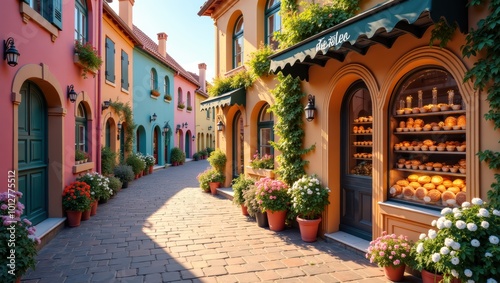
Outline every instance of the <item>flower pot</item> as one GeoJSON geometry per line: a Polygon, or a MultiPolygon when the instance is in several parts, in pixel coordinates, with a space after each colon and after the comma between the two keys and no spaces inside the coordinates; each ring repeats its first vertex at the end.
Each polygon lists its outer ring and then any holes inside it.
{"type": "Polygon", "coordinates": [[[245,216],[248,216],[249,215],[248,210],[248,209],[245,205],[241,205],[242,214],[245,216]]]}
{"type": "Polygon", "coordinates": [[[153,166],[149,166],[149,174],[152,174],[153,172],[153,166]]]}
{"type": "Polygon", "coordinates": [[[397,282],[402,280],[404,278],[404,274],[406,266],[405,264],[401,264],[401,265],[397,267],[391,266],[385,266],[384,269],[384,273],[387,279],[397,282]]]}
{"type": "Polygon", "coordinates": [[[91,208],[90,212],[90,216],[92,216],[96,215],[97,210],[98,202],[99,201],[95,200],[92,205],[91,208]]]}
{"type": "Polygon", "coordinates": [[[217,193],[217,188],[219,188],[221,184],[220,182],[210,182],[209,184],[211,193],[212,195],[216,195],[217,193]]]}
{"type": "Polygon", "coordinates": [[[135,174],[134,179],[138,179],[139,178],[139,174],[135,174]]]}
{"type": "Polygon", "coordinates": [[[178,162],[177,161],[173,161],[172,164],[172,166],[178,166],[178,162]]]}
{"type": "Polygon", "coordinates": [[[67,217],[67,222],[69,227],[75,227],[80,226],[82,216],[82,212],[80,211],[66,211],[67,217]]]}
{"type": "Polygon", "coordinates": [[[276,211],[266,210],[267,214],[268,222],[270,230],[275,231],[280,231],[284,230],[287,211],[285,210],[280,211],[276,211]]]}
{"type": "Polygon", "coordinates": [[[255,213],[257,225],[262,228],[268,227],[268,222],[267,213],[265,212],[261,212],[260,210],[255,213]]]}
{"type": "Polygon", "coordinates": [[[297,216],[296,219],[299,225],[300,232],[302,240],[305,242],[312,242],[316,241],[319,225],[321,221],[321,216],[320,218],[311,220],[303,219],[297,216]]]}
{"type": "MultiPolygon", "coordinates": [[[[422,283],[442,283],[443,281],[443,276],[440,274],[436,274],[431,272],[424,269],[424,270],[421,271],[422,283]]],[[[454,278],[451,282],[454,283],[459,283],[462,282],[458,279],[454,278]]]]}
{"type": "Polygon", "coordinates": [[[81,221],[85,221],[90,219],[91,211],[90,207],[88,210],[83,211],[81,217],[81,221]]]}
{"type": "Polygon", "coordinates": [[[145,176],[149,174],[149,170],[148,169],[144,169],[143,171],[143,175],[145,176]]]}

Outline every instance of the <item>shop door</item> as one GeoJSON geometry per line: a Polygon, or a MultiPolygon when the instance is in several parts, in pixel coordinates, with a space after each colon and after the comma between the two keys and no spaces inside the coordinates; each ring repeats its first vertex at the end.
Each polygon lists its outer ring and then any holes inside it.
{"type": "Polygon", "coordinates": [[[237,178],[243,171],[244,145],[243,141],[244,141],[243,119],[239,110],[234,118],[233,127],[233,157],[232,164],[233,178],[237,178]]]}
{"type": "Polygon", "coordinates": [[[19,106],[18,118],[19,122],[18,131],[18,190],[23,193],[23,197],[22,201],[25,206],[25,216],[35,225],[39,223],[48,217],[48,202],[47,167],[48,152],[47,141],[47,115],[45,99],[40,89],[34,83],[26,82],[21,89],[21,103],[19,106]]]}
{"type": "Polygon", "coordinates": [[[185,153],[187,158],[191,157],[190,156],[190,136],[189,132],[186,132],[185,137],[185,153]]]}
{"type": "Polygon", "coordinates": [[[371,240],[372,220],[372,123],[372,105],[370,95],[365,85],[361,82],[357,82],[351,86],[345,96],[342,106],[342,114],[341,125],[342,136],[341,146],[342,150],[341,169],[341,209],[340,230],[367,240],[371,240]]]}
{"type": "Polygon", "coordinates": [[[158,131],[155,129],[153,129],[154,136],[153,141],[153,150],[154,154],[153,155],[155,159],[155,164],[158,164],[158,131]]]}

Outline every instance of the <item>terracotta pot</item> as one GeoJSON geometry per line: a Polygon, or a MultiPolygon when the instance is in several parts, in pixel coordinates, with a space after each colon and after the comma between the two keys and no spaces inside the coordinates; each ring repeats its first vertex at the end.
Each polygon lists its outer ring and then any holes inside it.
{"type": "MultiPolygon", "coordinates": [[[[441,274],[437,274],[424,270],[422,270],[421,275],[422,279],[422,283],[442,283],[443,281],[443,277],[441,274]]],[[[450,282],[455,283],[459,283],[462,282],[458,279],[455,278],[450,282]]]]}
{"type": "Polygon", "coordinates": [[[139,174],[135,174],[134,179],[138,179],[139,178],[139,174]]]}
{"type": "Polygon", "coordinates": [[[67,216],[67,220],[68,226],[73,227],[81,226],[80,225],[82,216],[82,212],[80,211],[66,211],[67,216]]]}
{"type": "Polygon", "coordinates": [[[219,188],[221,184],[220,182],[210,182],[209,184],[211,193],[212,195],[216,195],[217,193],[217,188],[219,188]]]}
{"type": "Polygon", "coordinates": [[[172,166],[178,166],[178,162],[177,161],[173,161],[175,162],[172,162],[172,166]]]}
{"type": "Polygon", "coordinates": [[[286,210],[280,211],[275,211],[267,210],[266,212],[267,214],[268,222],[270,230],[275,231],[280,231],[284,230],[287,211],[286,210]]]}
{"type": "Polygon", "coordinates": [[[143,175],[145,176],[149,174],[149,171],[146,167],[143,171],[143,175]]]}
{"type": "Polygon", "coordinates": [[[302,240],[305,242],[312,242],[316,241],[319,225],[322,219],[320,218],[312,220],[309,220],[303,219],[297,216],[296,219],[299,225],[300,232],[302,240]]]}
{"type": "Polygon", "coordinates": [[[384,267],[384,273],[387,279],[397,282],[402,280],[404,278],[404,274],[406,266],[405,264],[401,264],[401,265],[397,267],[389,266],[384,267]]]}
{"type": "Polygon", "coordinates": [[[96,215],[97,210],[98,202],[99,201],[95,200],[92,205],[91,208],[90,212],[90,216],[92,216],[96,215]]]}
{"type": "Polygon", "coordinates": [[[91,211],[90,207],[88,210],[83,211],[81,217],[81,221],[85,221],[90,219],[91,211]]]}
{"type": "Polygon", "coordinates": [[[149,174],[152,174],[153,172],[153,166],[150,166],[149,169],[149,174]]]}
{"type": "Polygon", "coordinates": [[[249,215],[247,207],[245,205],[241,205],[242,214],[245,216],[248,216],[249,215]]]}
{"type": "Polygon", "coordinates": [[[260,210],[258,211],[257,211],[255,215],[256,215],[256,220],[258,227],[259,227],[263,228],[268,227],[268,222],[267,213],[265,212],[261,212],[260,210]]]}

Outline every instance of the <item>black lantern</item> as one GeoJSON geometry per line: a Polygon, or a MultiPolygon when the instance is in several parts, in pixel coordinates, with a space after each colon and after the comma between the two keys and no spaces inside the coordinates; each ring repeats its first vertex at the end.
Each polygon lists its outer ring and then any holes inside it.
{"type": "Polygon", "coordinates": [[[157,117],[156,113],[155,113],[151,116],[150,117],[150,122],[156,121],[157,117]]]}
{"type": "Polygon", "coordinates": [[[177,124],[176,129],[176,133],[178,133],[181,128],[181,125],[179,124],[177,124]]]}
{"type": "Polygon", "coordinates": [[[212,126],[209,126],[208,129],[210,132],[212,130],[212,126]]]}
{"type": "Polygon", "coordinates": [[[169,132],[170,128],[168,122],[167,122],[163,128],[163,134],[164,136],[169,132]]]}
{"type": "Polygon", "coordinates": [[[20,55],[14,44],[14,40],[11,36],[6,40],[4,40],[4,60],[7,60],[8,65],[13,67],[17,65],[18,63],[18,58],[20,55]]]}
{"type": "Polygon", "coordinates": [[[70,102],[75,103],[76,99],[78,94],[74,91],[74,87],[73,85],[69,85],[67,88],[67,94],[70,101],[70,102]]]}
{"type": "Polygon", "coordinates": [[[109,108],[109,107],[111,103],[111,99],[107,101],[103,101],[102,107],[102,111],[103,111],[109,108]]]}
{"type": "Polygon", "coordinates": [[[195,141],[195,136],[193,134],[192,139],[192,141],[195,141]]]}
{"type": "Polygon", "coordinates": [[[224,125],[222,121],[223,120],[219,120],[217,124],[217,129],[218,131],[222,131],[224,127],[224,125]]]}
{"type": "Polygon", "coordinates": [[[306,107],[304,109],[307,122],[308,121],[312,121],[314,118],[314,114],[316,110],[315,105],[315,96],[314,96],[310,94],[308,96],[308,103],[306,107]]]}

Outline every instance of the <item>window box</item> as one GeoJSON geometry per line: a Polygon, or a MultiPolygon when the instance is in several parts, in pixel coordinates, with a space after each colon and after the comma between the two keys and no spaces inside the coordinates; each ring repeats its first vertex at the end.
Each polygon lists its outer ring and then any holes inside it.
{"type": "Polygon", "coordinates": [[[82,68],[82,76],[87,79],[87,73],[91,73],[95,77],[96,72],[101,66],[103,62],[98,54],[96,49],[88,42],[84,44],[77,40],[75,43],[75,51],[74,62],[82,68]]]}
{"type": "Polygon", "coordinates": [[[273,170],[271,169],[255,169],[249,166],[246,166],[245,169],[246,174],[250,177],[257,179],[263,178],[266,177],[273,179],[275,178],[275,175],[273,170]]]}
{"type": "Polygon", "coordinates": [[[188,111],[192,111],[192,106],[187,106],[186,110],[188,111]]]}
{"type": "Polygon", "coordinates": [[[151,96],[158,97],[160,96],[160,92],[157,90],[153,90],[155,89],[151,90],[151,96]]]}
{"type": "Polygon", "coordinates": [[[185,104],[181,103],[180,102],[177,106],[178,109],[183,110],[185,108],[185,104]]]}
{"type": "Polygon", "coordinates": [[[83,172],[91,170],[94,168],[94,162],[85,162],[87,163],[75,164],[73,167],[73,174],[77,174],[83,172]]]}

